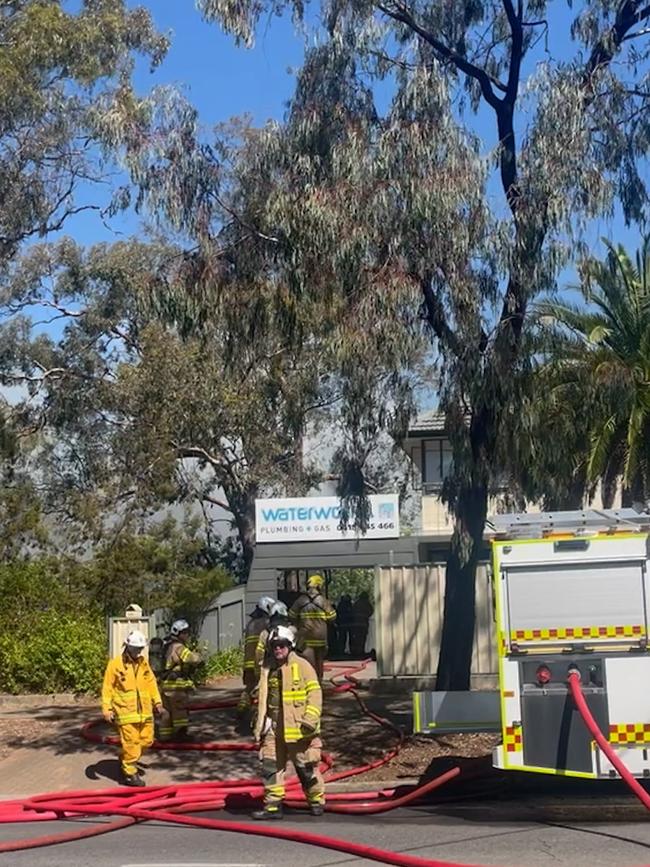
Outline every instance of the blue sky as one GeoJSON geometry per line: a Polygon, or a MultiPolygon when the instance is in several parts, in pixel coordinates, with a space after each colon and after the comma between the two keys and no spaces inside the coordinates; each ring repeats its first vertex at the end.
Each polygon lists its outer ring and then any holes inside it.
{"type": "Polygon", "coordinates": [[[164,64],[152,77],[145,68],[138,71],[137,84],[145,90],[153,79],[157,83],[174,84],[182,88],[189,99],[198,109],[204,125],[209,126],[243,113],[249,113],[255,122],[260,124],[269,118],[280,118],[293,91],[294,77],[288,69],[300,66],[303,55],[302,40],[295,32],[290,19],[273,17],[261,27],[256,45],[252,50],[236,46],[233,38],[225,34],[215,25],[204,22],[190,0],[145,0],[159,29],[172,32],[172,45],[164,64]]]}

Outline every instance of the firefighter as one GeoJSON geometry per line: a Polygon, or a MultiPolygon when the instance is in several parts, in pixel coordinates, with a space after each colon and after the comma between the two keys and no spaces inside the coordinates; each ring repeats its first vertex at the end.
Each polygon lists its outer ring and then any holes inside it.
{"type": "Polygon", "coordinates": [[[350,639],[350,648],[351,656],[355,659],[363,659],[365,656],[365,651],[369,629],[369,621],[373,614],[374,610],[368,593],[363,591],[354,603],[352,607],[352,625],[350,639]]]}
{"type": "Polygon", "coordinates": [[[321,816],[325,805],[324,782],[319,767],[321,759],[320,721],[322,709],[322,690],[312,666],[308,661],[294,652],[295,644],[294,632],[290,627],[278,626],[269,635],[270,657],[263,664],[260,677],[258,707],[254,738],[259,745],[264,787],[264,807],[252,814],[255,819],[282,819],[282,804],[285,792],[284,779],[287,764],[290,760],[294,766],[307,800],[311,815],[321,816]]]}
{"type": "Polygon", "coordinates": [[[256,647],[255,657],[258,668],[262,665],[266,656],[270,654],[270,649],[268,646],[268,638],[272,630],[279,626],[285,626],[291,628],[294,634],[295,641],[295,629],[290,624],[288,609],[283,602],[277,601],[273,605],[270,611],[269,621],[267,627],[260,633],[256,647]]]}
{"type": "Polygon", "coordinates": [[[307,581],[307,592],[300,595],[293,604],[289,612],[290,619],[297,626],[297,649],[313,666],[320,682],[323,677],[324,663],[328,649],[328,623],[332,623],[336,618],[336,612],[333,606],[322,593],[323,579],[321,575],[311,575],[307,581]]]}
{"type": "Polygon", "coordinates": [[[156,679],[143,653],[148,641],[140,630],[132,630],[127,636],[122,653],[108,662],[104,677],[102,691],[102,712],[105,720],[117,726],[121,744],[120,761],[123,784],[130,786],[145,786],[144,781],[139,777],[137,763],[144,750],[152,745],[154,738],[153,713],[160,714],[163,708],[156,679]]]}
{"type": "Polygon", "coordinates": [[[249,710],[252,704],[252,696],[257,686],[259,678],[259,661],[257,657],[257,650],[260,634],[268,629],[270,612],[276,601],[271,597],[263,595],[258,601],[251,615],[245,630],[244,642],[244,657],[242,678],[244,687],[237,708],[237,713],[240,718],[249,710]]]}
{"type": "Polygon", "coordinates": [[[190,695],[194,687],[191,670],[201,662],[201,656],[187,648],[190,632],[189,623],[181,618],[172,624],[165,654],[165,669],[161,677],[164,708],[159,729],[161,741],[173,738],[188,739],[189,714],[188,707],[190,695]]]}

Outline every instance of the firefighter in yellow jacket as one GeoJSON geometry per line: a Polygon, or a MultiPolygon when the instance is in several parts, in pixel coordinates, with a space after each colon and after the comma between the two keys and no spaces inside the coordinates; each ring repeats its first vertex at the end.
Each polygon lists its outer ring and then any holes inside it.
{"type": "Polygon", "coordinates": [[[312,665],[316,671],[319,681],[322,681],[325,661],[328,649],[328,624],[334,621],[336,617],[336,611],[327,598],[322,594],[323,578],[319,575],[313,575],[308,578],[307,585],[307,592],[300,595],[293,604],[288,615],[297,628],[297,649],[312,665]]]}
{"type": "Polygon", "coordinates": [[[284,779],[287,763],[292,762],[308,802],[310,813],[315,816],[322,815],[325,802],[324,783],[320,768],[322,742],[319,737],[322,706],[322,691],[314,670],[309,662],[294,652],[294,633],[290,627],[278,626],[269,635],[270,656],[262,666],[259,688],[257,719],[254,732],[255,740],[259,743],[264,787],[264,807],[252,814],[255,819],[282,819],[282,804],[285,792],[284,779]]]}
{"type": "Polygon", "coordinates": [[[127,635],[123,651],[120,655],[110,660],[105,671],[102,692],[102,712],[106,721],[117,726],[121,744],[120,759],[124,785],[145,786],[144,781],[139,778],[137,764],[144,749],[152,745],[154,738],[153,714],[162,712],[161,698],[155,676],[143,654],[147,641],[143,633],[135,629],[127,635]]]}
{"type": "Polygon", "coordinates": [[[258,657],[258,646],[260,639],[260,635],[268,629],[270,612],[276,601],[270,596],[261,596],[257,603],[246,626],[244,637],[244,656],[242,678],[244,687],[237,708],[237,716],[242,717],[251,707],[253,694],[258,684],[260,665],[258,657]]]}
{"type": "Polygon", "coordinates": [[[296,629],[290,624],[287,606],[282,601],[275,601],[271,608],[267,626],[261,631],[257,643],[255,653],[255,661],[258,672],[257,678],[259,682],[259,671],[265,659],[268,661],[272,658],[270,648],[268,644],[269,636],[273,630],[279,626],[285,626],[292,629],[295,641],[296,629]]]}
{"type": "Polygon", "coordinates": [[[171,635],[167,646],[165,658],[165,668],[161,678],[164,708],[160,723],[159,732],[161,740],[184,739],[188,738],[189,714],[189,699],[194,686],[192,671],[201,661],[200,655],[192,651],[186,646],[190,633],[189,624],[184,620],[178,620],[173,623],[170,631],[171,635]]]}

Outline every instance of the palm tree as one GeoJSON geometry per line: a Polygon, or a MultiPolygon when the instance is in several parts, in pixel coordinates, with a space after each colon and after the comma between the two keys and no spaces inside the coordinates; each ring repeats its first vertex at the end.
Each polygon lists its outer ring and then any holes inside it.
{"type": "Polygon", "coordinates": [[[647,502],[650,493],[650,235],[637,252],[634,263],[622,245],[615,247],[606,241],[608,252],[604,260],[589,260],[583,270],[581,290],[586,304],[561,303],[551,300],[537,305],[538,322],[542,324],[546,339],[545,359],[542,365],[543,374],[552,378],[551,394],[555,403],[564,401],[576,411],[582,409],[588,433],[586,448],[586,480],[591,483],[602,482],[604,505],[610,506],[617,483],[622,483],[624,505],[647,502]]]}

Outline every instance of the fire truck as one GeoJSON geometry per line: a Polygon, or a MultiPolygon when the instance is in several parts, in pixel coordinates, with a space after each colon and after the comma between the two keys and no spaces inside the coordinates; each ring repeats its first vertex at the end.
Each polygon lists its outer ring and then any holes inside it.
{"type": "Polygon", "coordinates": [[[502,741],[495,751],[493,764],[500,769],[590,778],[606,778],[618,776],[608,757],[596,744],[579,711],[570,683],[578,681],[587,706],[616,761],[621,760],[635,777],[650,777],[650,655],[648,644],[650,621],[650,516],[631,509],[591,510],[573,512],[506,514],[490,518],[492,557],[491,579],[498,664],[498,691],[447,692],[419,691],[413,693],[414,732],[433,735],[453,731],[501,731],[502,741]]]}
{"type": "Polygon", "coordinates": [[[650,777],[650,654],[648,650],[649,600],[650,515],[627,509],[496,516],[490,519],[494,534],[492,541],[492,580],[498,648],[499,701],[502,742],[494,753],[494,765],[503,769],[590,778],[616,777],[613,766],[594,742],[578,712],[568,686],[569,674],[577,671],[588,707],[614,751],[636,777],[650,777]]]}

